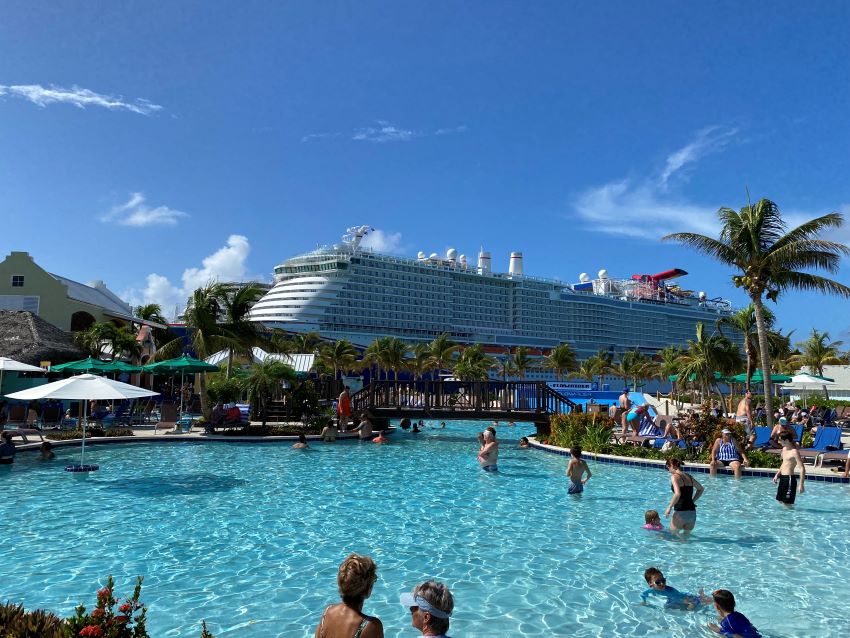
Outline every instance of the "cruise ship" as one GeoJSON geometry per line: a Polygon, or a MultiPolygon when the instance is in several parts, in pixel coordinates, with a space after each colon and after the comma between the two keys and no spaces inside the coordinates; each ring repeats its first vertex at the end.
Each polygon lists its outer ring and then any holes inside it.
{"type": "Polygon", "coordinates": [[[253,307],[250,320],[290,332],[315,332],[329,340],[345,339],[364,347],[379,337],[392,335],[410,342],[429,341],[446,332],[459,343],[481,343],[489,353],[508,352],[511,347],[526,346],[538,355],[564,341],[572,345],[581,360],[601,350],[619,353],[636,348],[649,355],[671,344],[685,345],[694,335],[697,322],[713,326],[718,317],[732,313],[730,301],[684,290],[673,281],[688,273],[679,269],[621,279],[611,277],[602,269],[594,279],[582,272],[576,284],[524,274],[522,252],[510,253],[507,272],[493,272],[490,253],[481,249],[475,264],[452,248],[444,255],[419,253],[416,259],[378,253],[362,245],[370,226],[350,227],[339,243],[290,258],[274,268],[274,286],[253,307]]]}

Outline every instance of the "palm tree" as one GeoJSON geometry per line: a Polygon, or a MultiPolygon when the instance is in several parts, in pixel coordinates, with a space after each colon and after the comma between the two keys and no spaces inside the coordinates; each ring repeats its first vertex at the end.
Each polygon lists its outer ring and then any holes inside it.
{"type": "Polygon", "coordinates": [[[405,362],[407,358],[408,351],[408,347],[406,343],[400,339],[395,337],[384,337],[381,344],[378,355],[381,366],[386,370],[391,370],[394,374],[394,380],[398,380],[398,372],[405,368],[405,362]]]}
{"type": "Polygon", "coordinates": [[[265,291],[256,283],[249,283],[243,286],[237,286],[225,285],[221,286],[219,304],[223,315],[221,325],[222,336],[227,342],[227,353],[226,379],[231,377],[234,350],[250,358],[251,349],[260,344],[261,340],[259,329],[259,324],[248,320],[249,313],[254,304],[262,297],[265,291]]]}
{"type": "Polygon", "coordinates": [[[722,227],[718,239],[695,233],[676,233],[665,236],[665,240],[677,241],[737,269],[739,274],[733,275],[733,284],[744,289],[754,306],[760,350],[761,364],[765,378],[765,400],[768,427],[772,426],[773,419],[767,327],[764,310],[764,299],[775,302],[781,293],[791,289],[816,291],[850,297],[850,288],[831,279],[802,271],[813,268],[822,269],[830,273],[837,272],[842,256],[850,255],[850,248],[838,242],[818,238],[822,232],[840,227],[844,220],[840,213],[831,213],[805,222],[789,232],[776,203],[763,198],[754,205],[749,204],[738,211],[728,208],[719,208],[718,217],[722,227]]]}
{"type": "Polygon", "coordinates": [[[249,400],[260,413],[263,427],[266,425],[268,404],[281,390],[283,381],[295,383],[298,376],[292,367],[280,361],[268,359],[267,360],[253,365],[248,375],[240,380],[241,387],[248,392],[249,400]]]}
{"type": "MultiPolygon", "coordinates": [[[[137,306],[134,311],[135,317],[158,324],[167,325],[167,320],[163,314],[160,304],[151,303],[149,304],[137,306]]],[[[157,348],[174,339],[176,335],[167,327],[165,328],[154,328],[152,331],[154,342],[157,348]]]]}
{"type": "Polygon", "coordinates": [[[100,359],[106,346],[112,342],[117,330],[117,326],[110,322],[99,322],[93,324],[87,329],[74,334],[74,340],[76,344],[88,352],[93,358],[100,359]]]}
{"type": "MultiPolygon", "coordinates": [[[[720,317],[716,322],[716,327],[722,335],[724,327],[731,331],[733,335],[737,332],[743,336],[743,347],[746,358],[746,388],[750,387],[752,377],[757,367],[758,351],[757,343],[758,335],[754,304],[750,303],[747,307],[740,309],[731,315],[720,317]]],[[[774,322],[774,315],[765,307],[765,325],[770,329],[774,322]]]]}
{"type": "MultiPolygon", "coordinates": [[[[226,340],[223,336],[218,321],[222,311],[220,301],[224,295],[224,287],[221,283],[212,282],[195,290],[189,298],[184,315],[184,320],[188,330],[193,350],[199,359],[204,359],[221,349],[226,340]]],[[[202,412],[206,418],[210,418],[209,402],[206,387],[206,374],[199,374],[199,391],[202,412]]],[[[166,344],[163,348],[157,352],[156,358],[167,358],[170,344],[166,344]]],[[[177,339],[180,344],[182,348],[182,340],[177,339]]]]}
{"type": "Polygon", "coordinates": [[[381,368],[381,358],[380,354],[384,346],[386,338],[381,337],[376,339],[369,344],[364,351],[362,359],[361,365],[370,369],[372,376],[380,380],[381,368]],[[377,374],[374,373],[377,369],[377,374]]]}
{"type": "Polygon", "coordinates": [[[135,332],[128,326],[122,326],[116,328],[109,339],[109,344],[111,348],[113,360],[119,360],[126,355],[132,361],[137,361],[142,352],[142,345],[137,341],[135,332]]]}
{"type": "Polygon", "coordinates": [[[585,379],[592,384],[597,376],[602,376],[608,369],[608,363],[597,355],[592,355],[580,363],[576,371],[569,375],[574,378],[585,379]]]}
{"type": "Polygon", "coordinates": [[[508,378],[516,375],[516,367],[512,359],[513,358],[498,358],[494,360],[493,367],[506,383],[508,378]]]}
{"type": "Polygon", "coordinates": [[[315,332],[311,332],[307,333],[296,333],[291,338],[293,353],[313,353],[317,351],[322,341],[321,337],[315,332]]]}
{"type": "Polygon", "coordinates": [[[293,354],[296,352],[295,347],[295,343],[290,335],[284,331],[278,328],[273,328],[265,344],[269,352],[280,354],[293,354]]]}
{"type": "Polygon", "coordinates": [[[338,378],[340,371],[353,370],[356,364],[358,352],[352,343],[344,339],[340,339],[332,343],[325,344],[320,350],[318,361],[332,371],[334,380],[338,378]]]}
{"type": "Polygon", "coordinates": [[[515,350],[512,358],[516,373],[520,380],[524,379],[527,370],[532,364],[532,360],[528,353],[528,348],[524,346],[518,346],[515,350]]]}
{"type": "Polygon", "coordinates": [[[578,367],[576,354],[572,347],[567,343],[561,343],[550,351],[549,355],[544,358],[544,367],[554,370],[557,380],[561,380],[562,376],[566,373],[575,371],[578,367]]]}
{"type": "Polygon", "coordinates": [[[448,333],[443,333],[434,339],[429,345],[431,364],[433,369],[435,369],[438,375],[444,370],[451,370],[454,364],[455,353],[459,350],[459,345],[451,340],[448,333]]]}
{"type": "Polygon", "coordinates": [[[824,376],[824,365],[835,365],[840,363],[840,356],[839,347],[843,345],[843,341],[832,341],[828,332],[821,332],[813,328],[808,339],[796,344],[801,351],[800,355],[794,358],[800,365],[808,367],[809,371],[820,376],[824,376]]]}
{"type": "Polygon", "coordinates": [[[454,376],[460,380],[465,381],[485,381],[489,379],[489,375],[488,371],[493,367],[494,359],[485,354],[480,344],[475,344],[464,349],[461,353],[454,367],[454,376]]]}
{"type": "Polygon", "coordinates": [[[683,351],[680,347],[671,345],[661,350],[657,353],[656,376],[663,381],[669,380],[670,377],[676,375],[678,380],[673,382],[673,388],[676,388],[678,382],[681,378],[680,370],[683,351]]]}
{"type": "Polygon", "coordinates": [[[639,350],[635,349],[624,353],[620,356],[618,361],[609,368],[610,373],[623,378],[625,387],[628,387],[630,377],[632,382],[636,389],[639,380],[644,379],[648,373],[651,362],[639,350]]]}
{"type": "Polygon", "coordinates": [[[741,361],[739,348],[727,338],[719,334],[707,335],[703,323],[698,323],[696,329],[696,339],[688,341],[688,348],[680,358],[680,378],[686,379],[693,375],[700,388],[703,401],[707,400],[712,386],[718,389],[722,403],[722,394],[719,390],[715,372],[719,372],[723,375],[728,375],[734,372],[740,365],[741,361]]]}
{"type": "Polygon", "coordinates": [[[411,356],[405,360],[405,366],[411,373],[415,380],[421,380],[424,374],[429,371],[433,367],[429,344],[424,342],[417,342],[411,351],[411,356]]]}

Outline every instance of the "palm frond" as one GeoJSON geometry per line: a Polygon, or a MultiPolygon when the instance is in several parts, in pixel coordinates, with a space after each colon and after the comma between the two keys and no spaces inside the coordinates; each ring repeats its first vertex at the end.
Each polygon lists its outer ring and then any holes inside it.
{"type": "Polygon", "coordinates": [[[724,263],[736,266],[739,255],[731,246],[724,242],[707,236],[696,233],[674,233],[663,236],[662,241],[674,241],[693,248],[706,255],[714,258],[724,263]]]}
{"type": "Polygon", "coordinates": [[[808,291],[821,292],[827,294],[832,294],[843,297],[850,297],[850,287],[827,278],[809,273],[803,273],[795,271],[780,271],[773,274],[773,280],[779,289],[795,289],[803,291],[808,291]]]}
{"type": "Polygon", "coordinates": [[[776,241],[773,247],[774,251],[780,249],[787,245],[800,241],[810,240],[825,230],[833,228],[838,228],[842,226],[844,222],[844,218],[842,214],[833,212],[803,223],[788,232],[776,241]]]}

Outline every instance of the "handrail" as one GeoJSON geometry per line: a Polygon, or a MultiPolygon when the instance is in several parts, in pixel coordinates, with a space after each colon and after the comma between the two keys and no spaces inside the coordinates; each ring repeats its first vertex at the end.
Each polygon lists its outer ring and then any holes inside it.
{"type": "Polygon", "coordinates": [[[546,414],[559,414],[571,412],[577,407],[576,403],[550,387],[545,382],[505,381],[425,381],[405,380],[399,381],[382,380],[373,381],[351,396],[352,412],[361,413],[376,409],[383,409],[435,411],[458,411],[459,415],[470,416],[475,413],[502,412],[512,412],[546,414]]]}

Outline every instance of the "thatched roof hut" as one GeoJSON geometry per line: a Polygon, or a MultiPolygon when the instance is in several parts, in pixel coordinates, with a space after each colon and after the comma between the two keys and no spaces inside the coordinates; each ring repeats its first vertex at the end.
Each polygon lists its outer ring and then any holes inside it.
{"type": "Polygon", "coordinates": [[[72,333],[61,330],[40,317],[29,312],[0,310],[0,355],[33,365],[39,365],[41,361],[49,361],[54,365],[62,362],[80,359],[86,356],[86,352],[74,343],[72,333]]]}

